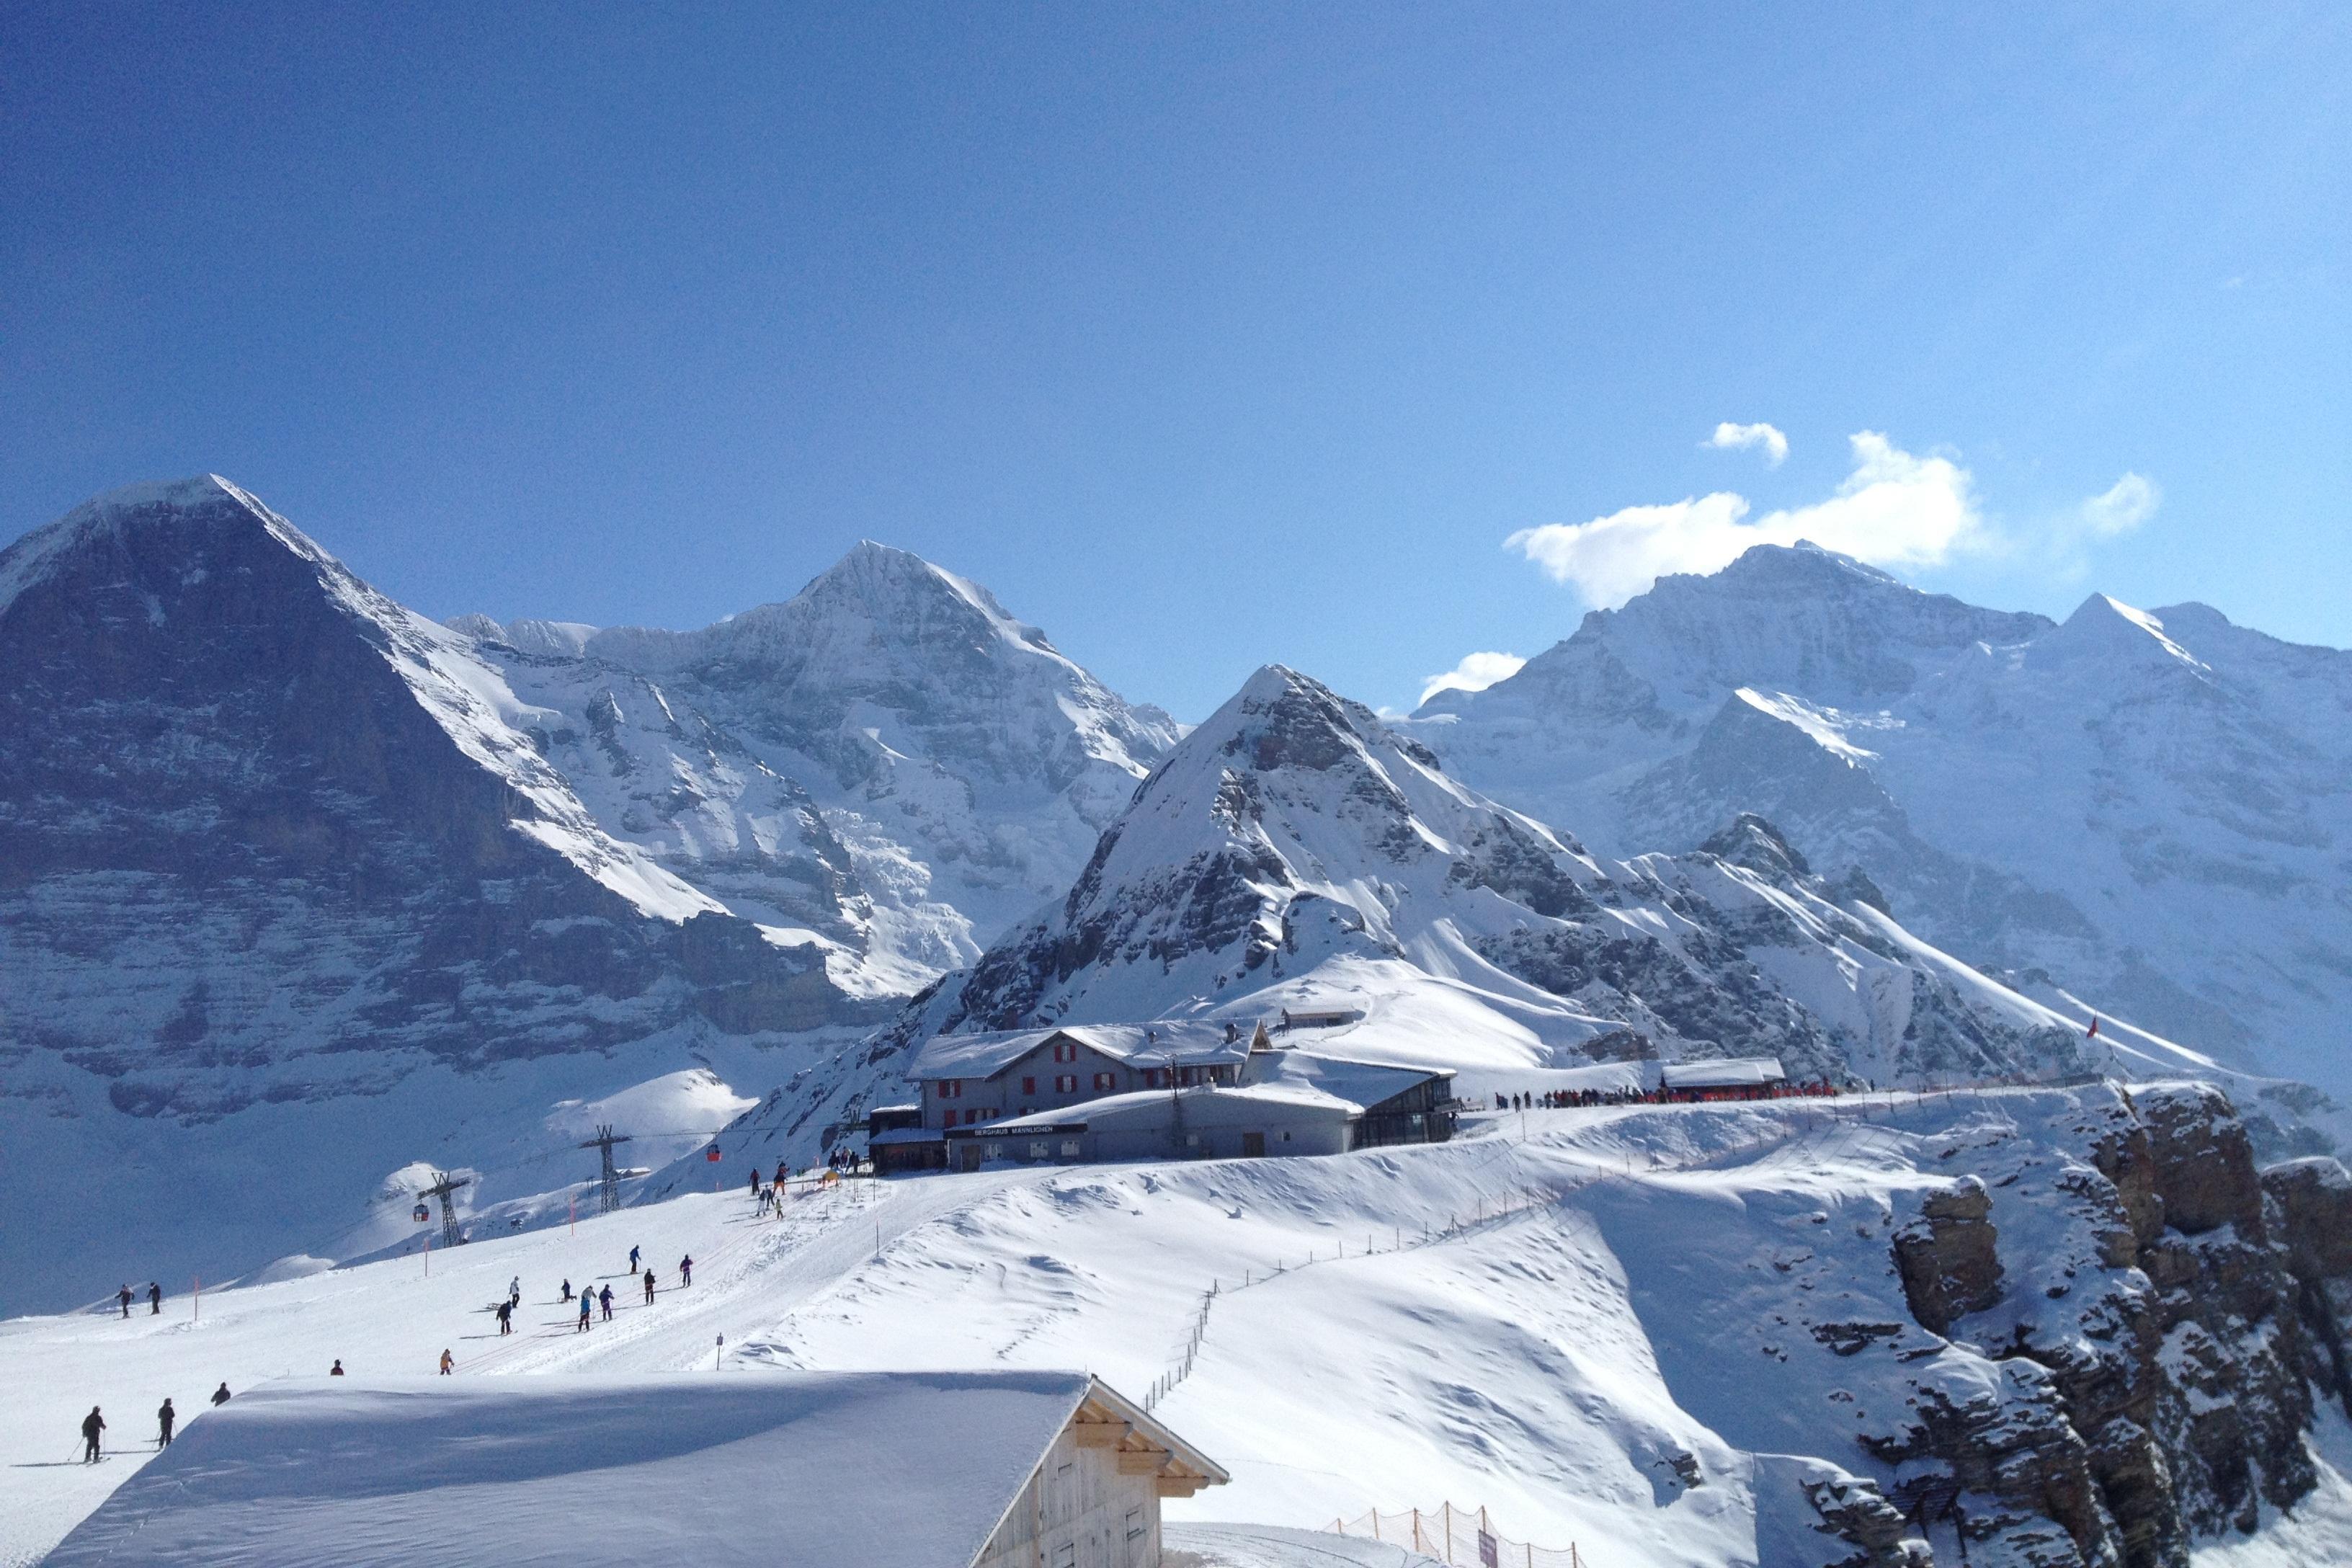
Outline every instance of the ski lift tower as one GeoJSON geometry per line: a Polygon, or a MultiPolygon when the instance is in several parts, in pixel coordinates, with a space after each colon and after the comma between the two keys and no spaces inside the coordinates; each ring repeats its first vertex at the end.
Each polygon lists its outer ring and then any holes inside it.
{"type": "Polygon", "coordinates": [[[471,1183],[469,1178],[455,1178],[446,1173],[436,1171],[435,1183],[419,1193],[419,1197],[433,1197],[438,1199],[443,1219],[443,1244],[446,1249],[462,1244],[464,1237],[459,1229],[452,1200],[454,1194],[471,1183]]]}
{"type": "Polygon", "coordinates": [[[619,1173],[614,1159],[613,1149],[616,1144],[631,1141],[629,1135],[616,1135],[610,1124],[599,1125],[596,1137],[579,1145],[581,1149],[595,1148],[601,1150],[602,1161],[601,1212],[608,1214],[616,1211],[620,1205],[619,1194],[619,1173]]]}

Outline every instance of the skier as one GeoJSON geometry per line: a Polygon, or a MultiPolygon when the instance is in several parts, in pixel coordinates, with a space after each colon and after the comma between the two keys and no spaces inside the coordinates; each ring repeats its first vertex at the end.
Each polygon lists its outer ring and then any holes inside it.
{"type": "Polygon", "coordinates": [[[784,1188],[789,1175],[789,1168],[787,1163],[780,1159],[773,1179],[778,1194],[778,1202],[780,1209],[784,1188]]]}
{"type": "Polygon", "coordinates": [[[151,1315],[160,1315],[161,1301],[163,1294],[159,1283],[151,1281],[148,1296],[151,1305],[151,1315]]]}
{"type": "Polygon", "coordinates": [[[761,1187],[760,1176],[758,1168],[754,1165],[750,1176],[750,1194],[756,1199],[759,1194],[761,1187]]]}
{"type": "Polygon", "coordinates": [[[565,1303],[569,1303],[572,1299],[572,1291],[567,1277],[562,1280],[561,1289],[562,1292],[561,1300],[565,1303]]]}
{"type": "Polygon", "coordinates": [[[128,1319],[129,1309],[133,1294],[131,1289],[126,1282],[121,1287],[117,1297],[120,1306],[121,1318],[128,1319]]]}
{"type": "Polygon", "coordinates": [[[613,1293],[608,1283],[601,1289],[599,1295],[602,1320],[608,1322],[612,1321],[613,1313],[612,1310],[613,1293]]]}
{"type": "Polygon", "coordinates": [[[330,1375],[338,1376],[346,1375],[344,1370],[339,1358],[336,1358],[331,1369],[330,1375]]]}
{"type": "Polygon", "coordinates": [[[634,1245],[629,1251],[629,1271],[633,1274],[638,1271],[640,1265],[640,1249],[634,1245]]]}
{"type": "Polygon", "coordinates": [[[232,1396],[226,1381],[223,1381],[211,1397],[211,1404],[216,1407],[228,1402],[232,1396]]]}
{"type": "Polygon", "coordinates": [[[510,1321],[514,1304],[511,1299],[499,1304],[496,1310],[499,1335],[505,1335],[511,1332],[511,1324],[510,1321]]]}
{"type": "Polygon", "coordinates": [[[691,1287],[691,1270],[693,1264],[690,1255],[683,1256],[679,1268],[682,1287],[691,1287]]]}
{"type": "Polygon", "coordinates": [[[443,1376],[453,1375],[454,1360],[450,1351],[446,1347],[440,1356],[438,1366],[438,1374],[443,1376]]]}
{"type": "Polygon", "coordinates": [[[584,1291],[580,1298],[578,1319],[575,1332],[583,1332],[588,1331],[591,1323],[592,1294],[584,1291]]]}
{"type": "Polygon", "coordinates": [[[85,1463],[97,1463],[100,1458],[100,1434],[107,1425],[102,1418],[99,1405],[95,1405],[80,1426],[86,1442],[85,1463]]]}
{"type": "Polygon", "coordinates": [[[157,1413],[159,1424],[159,1449],[169,1447],[172,1441],[176,1416],[172,1401],[167,1395],[157,1413]]]}
{"type": "Polygon", "coordinates": [[[518,1274],[510,1282],[509,1300],[510,1303],[519,1304],[520,1298],[520,1279],[518,1274]]]}
{"type": "Polygon", "coordinates": [[[648,1268],[644,1271],[643,1281],[646,1303],[650,1305],[654,1302],[656,1291],[656,1272],[648,1268]]]}

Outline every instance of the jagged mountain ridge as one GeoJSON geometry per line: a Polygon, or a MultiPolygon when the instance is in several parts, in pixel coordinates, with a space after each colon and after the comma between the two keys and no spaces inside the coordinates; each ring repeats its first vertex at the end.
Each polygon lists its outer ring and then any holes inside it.
{"type": "Polygon", "coordinates": [[[975,584],[904,552],[865,542],[795,596],[690,633],[459,618],[480,655],[551,715],[535,732],[541,749],[612,832],[746,914],[818,948],[841,984],[864,994],[903,994],[977,957],[981,945],[1066,885],[1101,830],[1178,731],[1163,711],[1127,704],[975,584]]]}
{"type": "Polygon", "coordinates": [[[2087,996],[2247,1070],[2297,1076],[2338,1092],[2352,1088],[2352,1068],[2326,1042],[2352,994],[2352,915],[2336,894],[2351,830],[2352,655],[2280,643],[2194,604],[2146,613],[2095,594],[2064,622],[1985,610],[1914,589],[1843,556],[1802,545],[1756,548],[1713,577],[1668,577],[1619,610],[1591,613],[1576,634],[1485,692],[1439,692],[1402,727],[1480,789],[1551,820],[1568,820],[1609,853],[1689,847],[1743,809],[1766,814],[1815,865],[1863,868],[1900,919],[1934,942],[2060,1004],[2087,996]]]}
{"type": "Polygon", "coordinates": [[[900,553],[866,546],[793,603],[823,608],[827,592],[867,584],[866,636],[835,660],[871,675],[896,635],[898,689],[928,693],[935,722],[895,724],[879,690],[808,678],[760,703],[782,643],[815,647],[786,605],[700,634],[604,636],[543,626],[537,656],[434,623],[376,592],[256,498],[210,476],[102,496],[0,554],[0,1166],[30,1199],[0,1261],[43,1258],[42,1290],[81,1289],[83,1272],[256,1264],[301,1246],[330,1247],[390,1172],[426,1160],[507,1171],[497,1196],[553,1175],[570,1125],[557,1111],[696,1067],[761,1084],[816,1063],[969,950],[971,916],[926,893],[932,856],[980,867],[941,879],[1028,908],[1082,863],[1102,799],[1123,798],[1171,723],[1126,707],[978,590],[900,553]],[[563,637],[665,646],[662,677],[690,689],[727,686],[770,731],[834,728],[835,769],[866,741],[869,777],[898,770],[887,822],[839,816],[647,678],[560,647],[563,637]],[[679,854],[628,820],[628,791],[565,765],[605,741],[684,793],[696,784],[683,758],[761,781],[775,808],[753,826],[786,854],[679,854]],[[612,711],[607,737],[533,692],[586,672],[612,711]],[[956,804],[976,836],[888,834],[923,790],[956,804]],[[969,667],[1025,662],[991,710],[944,657],[928,679],[914,665],[942,646],[969,667]],[[877,579],[939,590],[919,621],[894,628],[877,579]],[[304,1176],[284,1203],[252,1204],[247,1184],[289,1167],[304,1176]],[[926,954],[898,935],[933,913],[956,939],[926,954]],[[961,724],[1002,741],[1001,753],[939,741],[961,724]],[[832,935],[794,927],[801,910],[834,921],[832,935]],[[623,717],[658,738],[632,754],[623,717]]]}
{"type": "Polygon", "coordinates": [[[1058,908],[990,949],[940,1016],[950,1029],[1189,1015],[1270,1016],[1284,1007],[1346,1005],[1365,1016],[1339,1037],[1349,1050],[1480,1066],[1570,1067],[1642,1048],[1671,1058],[1778,1054],[1794,1076],[1889,1081],[1897,1075],[2069,1071],[2083,1065],[2074,1032],[2055,1016],[1916,941],[1856,891],[1841,903],[1764,821],[1745,817],[1691,855],[1602,862],[1569,837],[1487,800],[1449,777],[1427,749],[1305,676],[1269,666],[1155,768],[1058,908]]]}

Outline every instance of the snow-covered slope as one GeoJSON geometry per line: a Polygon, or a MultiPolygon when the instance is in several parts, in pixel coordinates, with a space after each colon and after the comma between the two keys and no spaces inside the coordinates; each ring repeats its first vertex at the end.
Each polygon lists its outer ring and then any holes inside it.
{"type": "Polygon", "coordinates": [[[1165,713],[1125,703],[974,584],[906,552],[866,542],[792,598],[688,633],[466,618],[453,624],[545,713],[533,738],[607,830],[786,942],[820,952],[838,982],[861,994],[904,994],[971,960],[1008,925],[1066,887],[1106,825],[1177,733],[1165,713]]]}
{"type": "Polygon", "coordinates": [[[2106,1059],[2056,1015],[1918,942],[1873,905],[1867,883],[1834,889],[1815,879],[1764,821],[1741,818],[1692,854],[1604,863],[1567,836],[1489,801],[1450,778],[1429,751],[1307,677],[1272,666],[1186,738],[1150,775],[1060,905],[988,952],[956,996],[947,1026],[982,1028],[1207,1014],[1249,1019],[1302,1007],[1349,1007],[1364,1016],[1322,1039],[1337,1051],[1476,1068],[1587,1066],[1596,1059],[1779,1055],[1794,1077],[1889,1082],[1899,1076],[2070,1072],[2106,1059]]]}
{"type": "Polygon", "coordinates": [[[494,1242],[215,1294],[123,1322],[110,1309],[0,1323],[0,1375],[18,1395],[0,1430],[0,1564],[27,1562],[86,1515],[151,1453],[152,1410],[168,1394],[199,1432],[209,1391],[343,1363],[360,1379],[422,1374],[449,1347],[457,1376],[665,1373],[751,1378],[770,1368],[1083,1367],[1134,1395],[1168,1372],[1209,1309],[1191,1368],[1154,1412],[1231,1472],[1234,1483],[1168,1506],[1178,1526],[1226,1518],[1303,1528],[1449,1501],[1487,1510],[1499,1531],[1601,1567],[1867,1563],[1865,1542],[1932,1543],[1936,1563],[2239,1563],[2250,1568],[2340,1561],[2352,1533],[2352,1441],[2304,1292],[2352,1287],[2352,1273],[2319,1274],[2283,1240],[2227,1110],[2200,1090],[2096,1089],[1474,1117],[1455,1144],[1325,1158],[940,1175],[857,1192],[806,1187],[778,1221],[754,1217],[733,1152],[709,1192],[494,1242]],[[654,1304],[616,1288],[614,1318],[580,1334],[557,1286],[615,1283],[634,1245],[661,1276],[654,1304]],[[114,1458],[89,1470],[67,1461],[90,1405],[105,1407],[114,1458]],[[514,1337],[499,1338],[487,1306],[519,1274],[525,1305],[514,1337]],[[682,1254],[697,1260],[692,1288],[675,1285],[682,1254]]]}
{"type": "MultiPolygon", "coordinates": [[[[341,1230],[387,1172],[424,1159],[485,1161],[514,1154],[557,1100],[598,1097],[655,1077],[849,1031],[881,1009],[837,986],[814,954],[780,946],[600,823],[530,739],[545,718],[461,637],[386,600],[245,491],[208,477],[101,497],[0,554],[0,1177],[18,1196],[0,1239],[0,1302],[20,1307],[74,1299],[125,1274],[181,1279],[205,1255],[244,1268],[341,1230]]],[[[790,1073],[804,1045],[747,1072],[758,1083],[790,1073]]]]}
{"type": "Polygon", "coordinates": [[[2352,1059],[2336,1047],[2336,1024],[2352,1004],[2352,910],[2339,895],[2352,822],[2352,655],[2277,642],[2195,604],[2145,613],[2095,594],[2064,622],[1990,611],[1915,590],[1850,559],[1805,545],[1756,548],[1713,577],[1668,577],[1620,610],[1591,613],[1576,634],[1485,692],[1440,692],[1403,728],[1478,788],[1549,820],[1569,822],[1605,853],[1693,847],[1738,810],[1765,814],[1812,863],[1833,875],[1859,864],[1901,921],[1934,942],[2055,1003],[2063,988],[2242,1067],[2352,1090],[2352,1059]]]}

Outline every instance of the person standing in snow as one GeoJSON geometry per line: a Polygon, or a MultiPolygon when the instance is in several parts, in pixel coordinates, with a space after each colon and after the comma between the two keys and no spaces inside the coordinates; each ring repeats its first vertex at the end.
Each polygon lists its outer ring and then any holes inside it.
{"type": "Polygon", "coordinates": [[[521,1294],[518,1274],[510,1282],[509,1299],[509,1302],[519,1304],[521,1294]]]}
{"type": "Polygon", "coordinates": [[[151,1281],[148,1296],[151,1305],[151,1315],[160,1315],[161,1301],[163,1295],[158,1282],[151,1281]]]}
{"type": "Polygon", "coordinates": [[[333,1361],[329,1375],[337,1376],[346,1375],[339,1357],[333,1361]]]}
{"type": "Polygon", "coordinates": [[[599,1294],[602,1320],[610,1322],[613,1317],[612,1307],[613,1295],[611,1288],[608,1284],[603,1287],[599,1294]]]}
{"type": "Polygon", "coordinates": [[[629,1272],[633,1274],[638,1271],[640,1265],[640,1249],[634,1245],[629,1251],[629,1272]]]}
{"type": "Polygon", "coordinates": [[[176,1416],[171,1398],[166,1396],[157,1413],[159,1424],[158,1449],[169,1447],[172,1441],[176,1416]]]}
{"type": "Polygon", "coordinates": [[[692,1262],[690,1254],[682,1258],[679,1267],[682,1287],[690,1287],[692,1262]]]}
{"type": "Polygon", "coordinates": [[[759,1195],[761,1188],[760,1173],[756,1165],[751,1171],[750,1181],[750,1194],[756,1200],[759,1195]]]}
{"type": "Polygon", "coordinates": [[[648,1268],[644,1271],[643,1281],[646,1303],[650,1305],[654,1302],[656,1291],[656,1272],[648,1268]]]}
{"type": "Polygon", "coordinates": [[[440,1356],[438,1366],[438,1374],[443,1376],[453,1375],[454,1361],[450,1349],[445,1348],[440,1356]]]}
{"type": "Polygon", "coordinates": [[[511,1332],[511,1324],[510,1321],[514,1304],[511,1299],[499,1304],[496,1310],[499,1335],[505,1335],[511,1332]]]}
{"type": "Polygon", "coordinates": [[[86,1442],[85,1463],[97,1463],[100,1458],[100,1435],[107,1426],[102,1418],[100,1407],[95,1405],[80,1426],[86,1442]]]}
{"type": "Polygon", "coordinates": [[[228,1402],[232,1396],[226,1381],[223,1381],[211,1397],[211,1404],[216,1407],[228,1402]]]}
{"type": "Polygon", "coordinates": [[[131,1301],[133,1294],[127,1282],[121,1287],[117,1298],[120,1305],[121,1317],[127,1320],[129,1313],[129,1307],[131,1301]]]}
{"type": "Polygon", "coordinates": [[[590,1329],[593,1297],[591,1293],[583,1292],[580,1298],[579,1310],[575,1332],[584,1332],[590,1329]]]}
{"type": "Polygon", "coordinates": [[[562,1302],[569,1303],[572,1299],[572,1291],[567,1277],[562,1282],[561,1289],[562,1293],[561,1298],[562,1302]]]}

